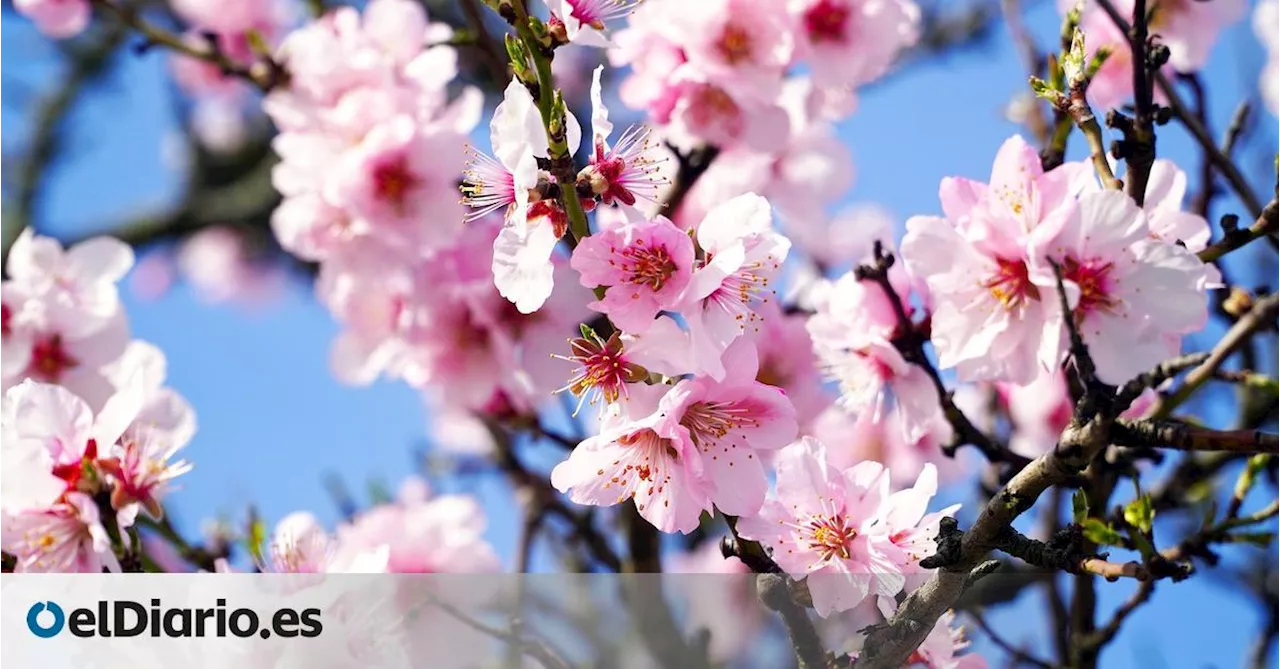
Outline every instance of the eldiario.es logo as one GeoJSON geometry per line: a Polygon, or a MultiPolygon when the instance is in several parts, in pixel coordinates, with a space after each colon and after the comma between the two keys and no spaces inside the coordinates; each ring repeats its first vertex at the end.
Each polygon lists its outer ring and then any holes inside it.
{"type": "Polygon", "coordinates": [[[51,601],[33,603],[27,613],[27,625],[33,635],[42,638],[52,638],[65,628],[75,637],[137,637],[149,632],[150,637],[188,638],[212,636],[222,638],[230,634],[236,637],[250,637],[256,635],[264,639],[272,636],[313,638],[320,635],[323,630],[319,608],[308,608],[300,611],[286,608],[277,610],[270,616],[268,625],[262,626],[258,612],[246,608],[226,609],[226,600],[219,598],[213,608],[165,608],[159,599],[151,599],[149,608],[138,602],[126,600],[98,601],[95,608],[75,608],[68,615],[59,604],[51,601]]]}

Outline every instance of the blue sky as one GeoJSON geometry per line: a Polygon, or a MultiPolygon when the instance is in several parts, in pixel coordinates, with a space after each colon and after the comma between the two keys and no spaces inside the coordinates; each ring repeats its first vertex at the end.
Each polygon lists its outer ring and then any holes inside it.
{"type": "MultiPolygon", "coordinates": [[[[323,485],[324,476],[337,474],[359,498],[369,480],[379,479],[393,486],[414,468],[428,418],[416,394],[402,385],[384,382],[365,389],[342,387],[327,370],[327,352],[337,327],[302,282],[293,282],[277,302],[258,310],[204,304],[183,284],[156,301],[142,301],[126,290],[124,297],[135,335],[159,345],[168,355],[170,382],[195,405],[201,427],[185,456],[197,465],[171,503],[181,527],[194,534],[201,519],[217,515],[241,518],[246,502],[254,503],[269,520],[303,508],[332,523],[339,515],[323,485]]],[[[877,85],[862,97],[857,113],[840,127],[841,138],[853,148],[858,176],[849,201],[875,201],[899,216],[938,212],[937,184],[946,175],[986,179],[996,148],[1019,129],[1002,117],[1007,100],[1026,85],[1023,64],[999,24],[990,45],[918,65],[877,85]]],[[[107,228],[172,202],[182,179],[164,159],[175,129],[162,57],[124,53],[115,73],[83,99],[67,124],[70,151],[54,168],[35,217],[40,232],[69,236],[107,228]]],[[[1255,609],[1232,602],[1236,595],[1200,576],[1181,584],[1162,583],[1153,602],[1129,620],[1126,636],[1106,653],[1109,667],[1239,666],[1259,623],[1255,609]]],[[[6,154],[19,146],[28,128],[28,103],[13,104],[15,89],[45,90],[57,74],[50,47],[23,22],[4,14],[2,51],[12,68],[5,74],[4,143],[6,154]]],[[[1264,56],[1246,20],[1226,33],[1204,78],[1210,91],[1210,119],[1220,131],[1242,95],[1256,98],[1257,78],[1264,56]]],[[[1262,111],[1242,165],[1264,194],[1276,146],[1276,119],[1262,111]]],[[[505,491],[487,482],[479,490],[491,511],[491,536],[509,560],[516,526],[505,491]]],[[[1041,630],[1040,598],[1026,597],[1020,604],[992,614],[989,619],[1015,639],[1041,630]]],[[[1236,258],[1237,273],[1252,283],[1276,276],[1273,255],[1260,244],[1236,258]]],[[[1038,3],[1026,21],[1045,46],[1053,43],[1058,24],[1051,3],[1038,3]]],[[[1159,153],[1176,160],[1192,155],[1190,138],[1173,124],[1159,133],[1159,153]]],[[[1099,584],[1103,615],[1130,594],[1132,583],[1099,584]]],[[[1223,197],[1217,213],[1241,212],[1233,198],[1223,197]]],[[[1073,139],[1072,157],[1081,157],[1079,136],[1073,139]]]]}

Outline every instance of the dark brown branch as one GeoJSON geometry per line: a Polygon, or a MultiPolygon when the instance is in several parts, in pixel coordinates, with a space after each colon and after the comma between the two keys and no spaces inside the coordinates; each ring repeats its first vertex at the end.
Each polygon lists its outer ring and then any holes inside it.
{"type": "Polygon", "coordinates": [[[1274,453],[1279,447],[1276,435],[1254,430],[1221,431],[1190,426],[1184,423],[1165,421],[1130,421],[1120,420],[1115,427],[1114,440],[1116,444],[1133,447],[1170,448],[1188,451],[1198,451],[1244,453],[1274,453]]]}
{"type": "Polygon", "coordinates": [[[1078,475],[1109,442],[1110,419],[1102,414],[1084,423],[1074,420],[1063,433],[1054,450],[1038,458],[1019,471],[983,508],[969,530],[963,533],[954,562],[937,570],[928,581],[909,595],[889,622],[872,630],[855,665],[859,669],[899,669],[934,627],[939,617],[955,603],[968,583],[969,572],[980,563],[997,542],[998,535],[1020,515],[1034,505],[1036,499],[1049,487],[1069,481],[1078,475]]]}
{"type": "Polygon", "coordinates": [[[1278,224],[1280,217],[1280,206],[1276,199],[1272,199],[1266,206],[1255,222],[1247,228],[1242,230],[1238,229],[1227,231],[1223,239],[1204,249],[1198,253],[1198,257],[1206,263],[1215,261],[1227,254],[1240,248],[1261,237],[1275,238],[1277,234],[1278,224]]]}
{"type": "MultiPolygon", "coordinates": [[[[1187,106],[1175,87],[1161,71],[1157,70],[1150,75],[1166,98],[1173,115],[1183,123],[1217,170],[1226,179],[1238,196],[1245,204],[1251,216],[1257,219],[1262,213],[1263,205],[1239,169],[1228,155],[1219,150],[1215,140],[1187,106]]],[[[1119,14],[1111,0],[1097,0],[1098,4],[1125,34],[1129,34],[1132,28],[1128,20],[1119,14]]]]}
{"type": "Polygon", "coordinates": [[[1254,333],[1264,328],[1275,328],[1278,309],[1280,309],[1280,296],[1273,294],[1255,302],[1249,312],[1239,319],[1213,348],[1208,359],[1189,373],[1181,386],[1167,398],[1163,398],[1152,414],[1154,418],[1163,418],[1168,416],[1209,380],[1222,365],[1234,352],[1247,343],[1254,333]]]}

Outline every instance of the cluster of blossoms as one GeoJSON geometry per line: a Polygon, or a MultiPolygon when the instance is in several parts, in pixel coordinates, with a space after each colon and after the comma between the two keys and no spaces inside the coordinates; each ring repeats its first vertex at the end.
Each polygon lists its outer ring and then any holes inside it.
{"type": "Polygon", "coordinates": [[[160,503],[175,479],[192,468],[176,456],[195,433],[194,411],[176,391],[165,386],[166,364],[163,352],[145,341],[131,340],[116,284],[134,263],[130,247],[111,238],[92,238],[66,250],[54,239],[37,236],[28,228],[13,244],[5,269],[8,278],[0,289],[3,315],[3,406],[0,417],[4,448],[0,453],[3,487],[0,503],[3,525],[0,548],[15,559],[15,572],[99,571],[120,568],[108,528],[118,533],[134,525],[140,512],[158,519],[164,510],[160,503]]]}
{"type": "Polygon", "coordinates": [[[381,376],[402,379],[417,388],[449,386],[447,401],[464,409],[499,414],[530,411],[553,389],[537,386],[558,375],[546,372],[549,351],[580,322],[586,297],[566,284],[543,312],[527,315],[518,311],[495,290],[490,261],[499,227],[489,218],[479,217],[466,227],[457,189],[465,167],[466,136],[478,122],[482,100],[478,90],[468,88],[451,101],[446,89],[456,75],[456,51],[447,44],[450,28],[430,21],[419,3],[409,0],[373,0],[362,12],[343,6],[287,36],[277,57],[290,73],[289,84],[270,93],[263,104],[281,132],[274,145],[282,160],[272,179],[285,198],[271,221],[280,244],[297,256],[320,263],[317,294],[346,327],[333,346],[332,365],[339,378],[351,383],[366,384],[381,376]]]}
{"type": "Polygon", "coordinates": [[[849,236],[841,233],[873,213],[859,207],[832,219],[828,210],[851,186],[854,170],[849,150],[835,139],[834,122],[854,112],[857,88],[885,74],[901,51],[916,44],[920,29],[920,8],[906,0],[798,0],[790,3],[767,0],[711,0],[692,8],[678,0],[658,0],[641,4],[615,39],[617,47],[608,53],[612,64],[631,68],[618,89],[623,103],[646,112],[658,135],[682,152],[713,145],[720,154],[671,217],[683,227],[690,227],[710,208],[736,195],[754,191],[769,199],[777,209],[793,242],[819,265],[842,261],[849,236]]]}
{"type": "MultiPolygon", "coordinates": [[[[1247,8],[1247,0],[1214,0],[1210,2],[1175,0],[1157,0],[1146,3],[1149,33],[1159,36],[1160,43],[1168,47],[1169,59],[1163,70],[1166,75],[1199,71],[1208,61],[1211,50],[1223,29],[1243,18],[1247,8]]],[[[1133,95],[1133,60],[1128,38],[1111,17],[1099,4],[1090,0],[1058,0],[1059,9],[1064,13],[1081,7],[1080,27],[1086,36],[1086,49],[1094,54],[1104,49],[1108,55],[1089,84],[1088,93],[1092,103],[1103,109],[1118,108],[1133,95]]],[[[1119,15],[1127,19],[1133,16],[1135,0],[1118,0],[1112,3],[1119,15]]],[[[1163,93],[1157,87],[1155,94],[1157,102],[1163,101],[1163,93]]],[[[1274,22],[1269,31],[1273,36],[1276,32],[1274,22]]]]}
{"type": "Polygon", "coordinates": [[[1142,209],[1121,192],[1101,189],[1087,163],[1068,163],[1045,173],[1036,151],[1018,136],[1006,142],[996,157],[989,184],[959,178],[945,179],[939,192],[945,217],[916,217],[908,221],[902,254],[911,275],[924,292],[931,314],[931,336],[942,368],[955,368],[961,381],[1005,381],[1022,386],[1059,367],[1066,355],[1067,319],[1079,330],[1105,384],[1121,385],[1179,351],[1181,336],[1204,327],[1207,317],[1205,290],[1218,285],[1217,272],[1194,255],[1209,239],[1205,220],[1181,210],[1186,177],[1167,161],[1154,167],[1142,209]],[[1071,311],[1064,315],[1058,299],[1057,272],[1061,273],[1071,311]]]}

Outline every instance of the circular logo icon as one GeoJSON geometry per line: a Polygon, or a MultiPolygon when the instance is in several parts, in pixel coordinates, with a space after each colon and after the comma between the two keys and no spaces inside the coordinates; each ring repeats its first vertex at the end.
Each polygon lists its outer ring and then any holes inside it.
{"type": "Polygon", "coordinates": [[[31,632],[39,638],[50,638],[58,634],[63,628],[65,621],[65,616],[61,607],[52,601],[35,603],[30,608],[27,615],[27,624],[31,632]],[[52,617],[52,623],[43,626],[40,621],[40,615],[47,610],[52,617]]]}

